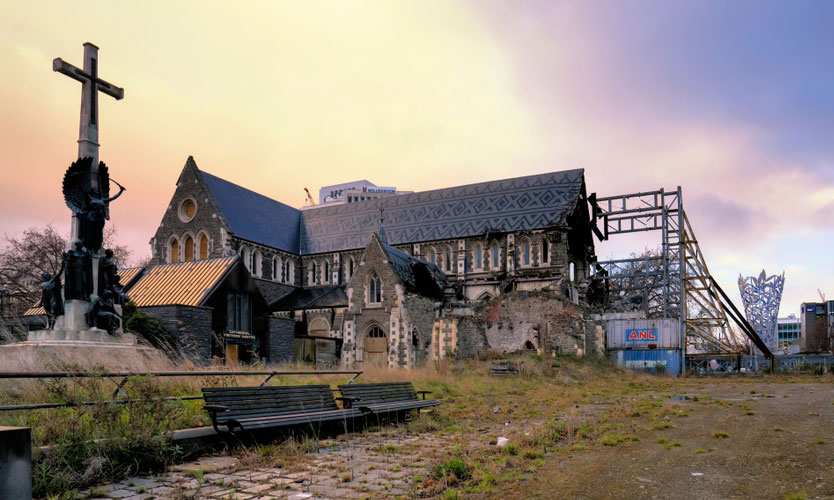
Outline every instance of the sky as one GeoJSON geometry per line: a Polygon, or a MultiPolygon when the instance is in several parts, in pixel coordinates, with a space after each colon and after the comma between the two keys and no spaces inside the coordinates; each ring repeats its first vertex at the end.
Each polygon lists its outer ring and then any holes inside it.
{"type": "MultiPolygon", "coordinates": [[[[100,94],[100,157],[127,192],[110,206],[112,222],[137,259],[150,254],[148,242],[158,226],[187,157],[192,154],[201,169],[296,207],[303,205],[304,189],[362,179],[411,191],[583,167],[589,191],[604,196],[682,186],[684,206],[712,274],[738,303],[737,276],[786,271],[781,314],[798,313],[801,302],[818,300],[817,288],[834,298],[834,98],[834,2],[822,1],[507,1],[400,0],[319,2],[245,1],[50,2],[33,0],[0,4],[0,234],[14,235],[29,227],[49,224],[68,234],[70,215],[60,195],[63,171],[76,158],[81,84],[51,70],[55,56],[80,67],[85,41],[99,46],[99,77],[126,89],[123,101],[100,94]]],[[[657,234],[599,242],[597,252],[603,260],[660,244],[657,234]]]]}

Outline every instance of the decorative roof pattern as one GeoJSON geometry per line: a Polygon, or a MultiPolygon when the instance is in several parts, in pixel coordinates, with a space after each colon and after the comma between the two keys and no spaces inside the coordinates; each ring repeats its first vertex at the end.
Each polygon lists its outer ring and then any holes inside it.
{"type": "Polygon", "coordinates": [[[296,254],[299,253],[300,210],[294,208],[208,173],[200,171],[207,186],[236,237],[251,241],[296,254]]]}
{"type": "Polygon", "coordinates": [[[300,254],[312,254],[362,248],[379,226],[379,209],[384,207],[386,236],[390,245],[480,235],[488,230],[507,231],[541,228],[561,222],[575,205],[584,185],[584,170],[577,169],[401,195],[354,203],[308,209],[301,212],[300,254]]]}
{"type": "Polygon", "coordinates": [[[197,306],[201,305],[208,295],[232,268],[237,261],[237,256],[215,259],[203,260],[162,265],[149,268],[146,272],[130,290],[130,299],[139,307],[170,305],[197,306]]]}

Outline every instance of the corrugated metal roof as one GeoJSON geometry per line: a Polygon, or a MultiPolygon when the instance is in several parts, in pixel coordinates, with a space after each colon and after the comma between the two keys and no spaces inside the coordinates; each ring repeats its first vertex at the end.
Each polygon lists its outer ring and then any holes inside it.
{"type": "MultiPolygon", "coordinates": [[[[120,277],[120,282],[124,288],[124,292],[128,293],[134,281],[144,269],[143,267],[135,267],[131,268],[126,268],[117,270],[120,277]]],[[[46,310],[41,306],[33,307],[27,310],[23,314],[23,316],[29,316],[46,315],[46,310]]]]}
{"type": "Polygon", "coordinates": [[[237,261],[237,257],[228,257],[224,258],[178,263],[151,267],[130,290],[129,297],[138,307],[169,305],[199,306],[208,294],[227,273],[237,261]]]}
{"type": "Polygon", "coordinates": [[[37,306],[39,307],[35,307],[31,308],[24,312],[23,316],[27,316],[46,315],[46,311],[45,310],[42,306],[37,306]]]}
{"type": "Polygon", "coordinates": [[[300,211],[294,208],[208,173],[201,171],[203,178],[232,230],[237,237],[297,254],[299,250],[300,211]]]}
{"type": "Polygon", "coordinates": [[[132,268],[118,269],[118,274],[120,277],[120,282],[124,288],[125,293],[129,292],[130,288],[133,284],[133,282],[138,275],[143,271],[144,267],[134,267],[132,268]]]}

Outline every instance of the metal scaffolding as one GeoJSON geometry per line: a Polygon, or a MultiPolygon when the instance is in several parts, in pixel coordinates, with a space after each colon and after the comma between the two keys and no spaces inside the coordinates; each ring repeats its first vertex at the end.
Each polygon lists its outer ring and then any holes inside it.
{"type": "MultiPolygon", "coordinates": [[[[643,256],[601,262],[597,263],[596,276],[607,284],[609,304],[616,302],[642,306],[648,318],[674,318],[680,321],[681,344],[687,347],[681,354],[740,353],[744,348],[743,336],[735,333],[728,320],[728,308],[735,308],[711,276],[689,220],[683,208],[681,187],[673,191],[660,190],[607,197],[589,196],[595,226],[594,231],[601,241],[613,235],[649,231],[661,231],[661,247],[659,255],[650,253],[643,256]]],[[[752,338],[747,328],[739,324],[743,333],[758,346],[761,340],[752,338]]],[[[731,311],[730,316],[738,323],[731,311]]]]}

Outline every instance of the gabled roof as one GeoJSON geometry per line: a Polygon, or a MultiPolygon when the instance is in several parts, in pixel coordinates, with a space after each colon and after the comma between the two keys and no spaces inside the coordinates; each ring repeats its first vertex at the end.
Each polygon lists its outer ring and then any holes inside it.
{"type": "Polygon", "coordinates": [[[208,188],[235,236],[252,242],[259,243],[293,253],[299,254],[299,232],[301,211],[272,199],[203,171],[200,171],[208,188]]]}
{"type": "Polygon", "coordinates": [[[489,230],[510,231],[541,228],[562,223],[575,206],[584,186],[584,170],[577,169],[400,195],[355,203],[310,208],[301,212],[301,229],[300,254],[311,254],[362,248],[377,229],[380,208],[384,208],[387,239],[391,244],[400,244],[480,235],[489,230]]]}
{"type": "Polygon", "coordinates": [[[227,257],[222,258],[162,265],[149,268],[128,293],[130,300],[140,307],[171,305],[200,306],[238,261],[238,257],[227,257]]]}
{"type": "Polygon", "coordinates": [[[374,236],[380,244],[387,256],[391,266],[402,282],[406,290],[430,297],[441,297],[446,283],[446,276],[436,265],[410,255],[386,243],[380,239],[379,234],[375,232],[374,236]]]}
{"type": "Polygon", "coordinates": [[[344,285],[338,286],[318,286],[298,289],[272,303],[269,308],[272,311],[283,311],[326,308],[339,307],[346,307],[348,304],[348,299],[346,294],[344,285]]]}

